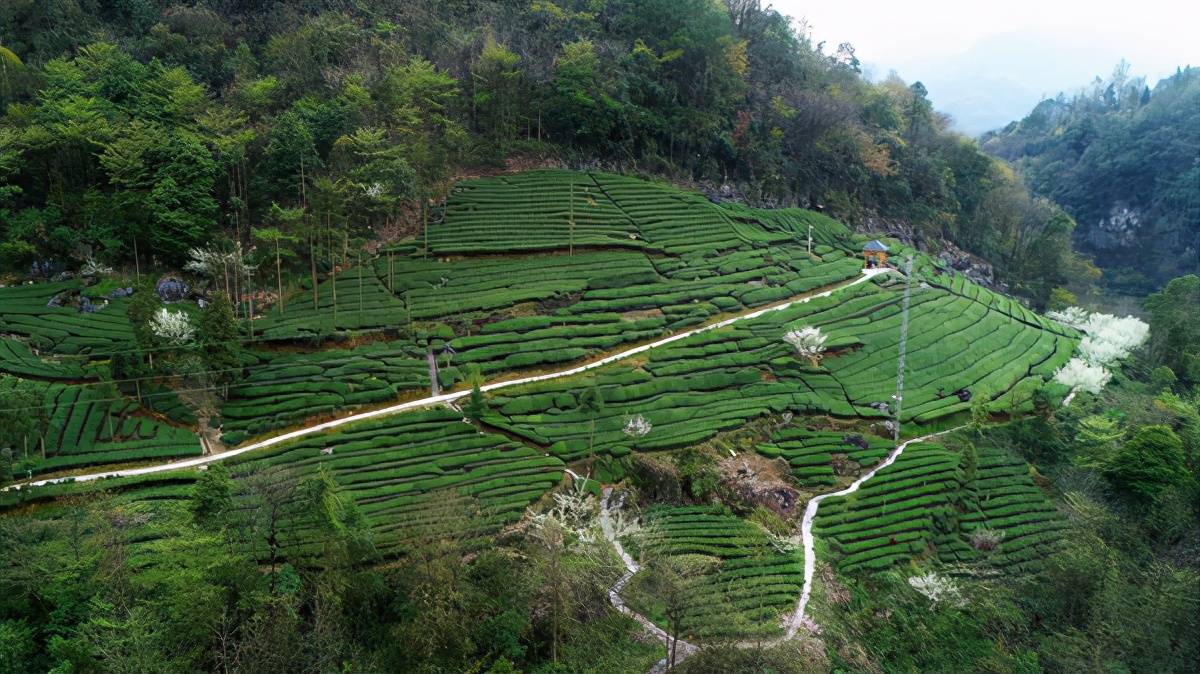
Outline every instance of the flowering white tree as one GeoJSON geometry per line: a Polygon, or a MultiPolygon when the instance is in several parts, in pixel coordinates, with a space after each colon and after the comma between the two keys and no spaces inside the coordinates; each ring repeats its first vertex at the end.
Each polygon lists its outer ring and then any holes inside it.
{"type": "Polygon", "coordinates": [[[818,327],[806,326],[796,330],[789,330],[783,337],[784,341],[793,346],[799,356],[809,358],[816,368],[825,351],[825,343],[828,337],[820,331],[818,327]]]}
{"type": "Polygon", "coordinates": [[[1099,393],[1112,377],[1108,367],[1127,356],[1147,339],[1149,330],[1148,325],[1140,320],[1131,316],[1120,318],[1110,314],[1091,313],[1079,307],[1072,307],[1060,312],[1050,312],[1046,314],[1052,319],[1086,333],[1078,347],[1078,355],[1055,373],[1055,380],[1063,384],[1093,393],[1099,393]]]}
{"type": "Polygon", "coordinates": [[[112,267],[102,263],[89,256],[82,265],[80,271],[80,275],[84,277],[92,277],[108,275],[112,273],[112,267]]]}
{"type": "Polygon", "coordinates": [[[1111,373],[1103,366],[1090,364],[1077,356],[1069,361],[1055,373],[1054,379],[1058,382],[1073,388],[1078,388],[1097,395],[1111,378],[1111,373]]]}
{"type": "Polygon", "coordinates": [[[1083,327],[1087,322],[1089,314],[1083,307],[1073,306],[1067,308],[1062,311],[1051,311],[1047,312],[1046,316],[1058,322],[1078,330],[1083,330],[1083,327]]]}
{"type": "Polygon", "coordinates": [[[950,579],[933,572],[929,572],[923,575],[911,577],[907,581],[916,591],[925,596],[934,604],[945,601],[953,606],[963,606],[966,602],[962,597],[956,584],[950,579]]]}
{"type": "Polygon", "coordinates": [[[1085,336],[1080,346],[1084,358],[1095,364],[1107,364],[1126,356],[1146,340],[1149,332],[1148,325],[1135,317],[1129,316],[1120,318],[1110,314],[1090,313],[1078,307],[1071,307],[1061,312],[1049,312],[1047,315],[1054,320],[1084,332],[1085,336]]]}
{"type": "Polygon", "coordinates": [[[1062,311],[1045,313],[1052,319],[1085,333],[1079,344],[1078,354],[1055,373],[1054,378],[1058,383],[1092,393],[1099,393],[1113,376],[1108,367],[1127,356],[1150,336],[1150,326],[1129,315],[1123,318],[1118,318],[1111,314],[1089,312],[1079,307],[1068,307],[1062,311]]]}
{"type": "Polygon", "coordinates": [[[247,263],[240,242],[236,242],[232,250],[226,250],[213,246],[206,248],[192,248],[188,250],[189,260],[184,266],[186,270],[211,278],[214,285],[221,284],[227,295],[232,298],[237,294],[236,290],[256,270],[255,266],[247,263]]]}
{"type": "Polygon", "coordinates": [[[641,438],[648,434],[652,429],[652,424],[641,415],[639,414],[633,417],[627,418],[623,430],[626,435],[633,438],[641,438]]]}
{"type": "Polygon", "coordinates": [[[181,311],[172,311],[162,306],[151,319],[150,326],[152,333],[173,345],[182,345],[190,341],[194,334],[194,329],[187,315],[181,311]]]}

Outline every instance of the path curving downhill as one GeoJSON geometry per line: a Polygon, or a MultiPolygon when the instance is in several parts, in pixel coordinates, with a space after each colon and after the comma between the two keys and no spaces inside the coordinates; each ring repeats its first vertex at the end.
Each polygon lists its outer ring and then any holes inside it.
{"type": "Polygon", "coordinates": [[[848,495],[856,491],[881,470],[893,464],[910,444],[927,441],[935,437],[959,430],[961,426],[905,441],[899,445],[880,463],[854,481],[844,489],[815,496],[807,503],[801,526],[801,532],[804,560],[804,571],[802,589],[796,608],[791,617],[783,641],[794,638],[803,622],[807,605],[810,599],[815,569],[815,557],[813,525],[821,502],[828,498],[848,495]]]}
{"type": "MultiPolygon", "coordinates": [[[[440,394],[387,407],[355,414],[281,434],[226,452],[148,466],[29,481],[4,487],[0,491],[41,486],[72,481],[81,482],[106,478],[127,477],[198,467],[355,422],[450,403],[470,395],[470,390],[440,394]]],[[[800,296],[769,306],[733,316],[718,322],[687,330],[574,367],[554,372],[493,382],[479,387],[484,392],[571,376],[614,363],[701,333],[755,318],[821,297],[828,297],[834,293],[896,270],[885,268],[863,269],[859,276],[822,292],[800,296]]]]}
{"type": "MultiPolygon", "coordinates": [[[[883,461],[841,490],[816,496],[808,502],[802,521],[801,532],[804,560],[804,579],[795,610],[787,619],[787,626],[784,635],[769,640],[757,639],[733,643],[738,648],[754,648],[777,645],[794,639],[804,622],[805,613],[811,594],[815,568],[815,552],[813,525],[821,502],[827,498],[850,495],[881,470],[893,464],[910,444],[923,442],[960,429],[960,426],[905,441],[892,450],[883,461]]],[[[604,537],[613,547],[622,561],[626,572],[608,590],[609,601],[614,608],[637,621],[647,633],[670,649],[672,637],[648,618],[628,607],[619,594],[641,568],[624,549],[613,526],[612,514],[611,487],[604,487],[600,506],[600,524],[604,537]]],[[[667,670],[697,652],[699,646],[678,639],[676,657],[673,663],[668,664],[666,657],[652,668],[650,674],[656,674],[667,670]]],[[[568,474],[574,479],[584,479],[568,469],[568,474]]]]}

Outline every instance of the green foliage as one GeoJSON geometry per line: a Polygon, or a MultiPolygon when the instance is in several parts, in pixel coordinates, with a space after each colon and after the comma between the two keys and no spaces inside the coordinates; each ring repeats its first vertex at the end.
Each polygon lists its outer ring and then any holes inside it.
{"type": "MultiPolygon", "coordinates": [[[[11,453],[10,458],[20,452],[26,452],[36,443],[47,416],[40,387],[32,382],[0,375],[0,450],[6,450],[11,453]]],[[[9,479],[12,475],[6,475],[3,479],[9,479]]]]}
{"type": "Polygon", "coordinates": [[[1122,490],[1134,499],[1143,503],[1155,501],[1165,488],[1185,483],[1189,479],[1182,442],[1168,425],[1151,425],[1140,428],[1121,447],[1103,468],[1104,475],[1116,487],[1122,490]]]}
{"type": "Polygon", "coordinates": [[[1151,335],[1149,348],[1152,360],[1171,368],[1176,378],[1189,385],[1200,384],[1200,328],[1195,317],[1195,307],[1200,305],[1200,276],[1194,274],[1171,280],[1162,291],[1150,295],[1145,301],[1145,309],[1150,313],[1150,329],[1151,335]]]}
{"type": "Polygon", "coordinates": [[[223,463],[209,465],[195,482],[189,506],[194,522],[203,529],[218,530],[226,523],[225,518],[229,515],[233,505],[234,484],[228,469],[223,463]]]}
{"type": "Polygon", "coordinates": [[[1200,173],[1186,142],[1200,118],[1200,69],[1189,67],[1159,81],[1151,90],[1143,78],[1129,76],[1129,64],[1122,61],[1107,80],[1098,79],[1071,97],[1062,94],[1041,102],[1023,119],[1002,130],[985,134],[981,142],[986,151],[1015,163],[1029,189],[1062,205],[1080,224],[1074,241],[1105,270],[1107,284],[1121,291],[1140,294],[1160,286],[1172,277],[1200,272],[1198,257],[1185,251],[1194,250],[1200,231],[1200,200],[1195,189],[1200,173]]]}
{"type": "Polygon", "coordinates": [[[487,404],[478,384],[472,386],[467,404],[464,409],[468,418],[478,422],[487,412],[487,404]]]}
{"type": "Polygon", "coordinates": [[[241,348],[238,324],[226,294],[217,292],[201,312],[196,324],[196,346],[201,360],[213,383],[219,386],[226,386],[240,380],[241,348]]]}
{"type": "Polygon", "coordinates": [[[1013,592],[998,585],[980,586],[970,594],[963,606],[941,601],[935,604],[909,587],[902,572],[889,572],[851,583],[849,604],[839,608],[838,627],[827,639],[861,644],[861,650],[830,649],[834,667],[857,672],[869,669],[887,672],[925,671],[973,671],[1040,672],[1037,650],[1023,640],[1025,629],[1024,620],[1013,592]],[[889,621],[879,621],[874,616],[882,606],[890,607],[889,621]],[[922,644],[920,648],[911,648],[914,643],[922,644]]]}

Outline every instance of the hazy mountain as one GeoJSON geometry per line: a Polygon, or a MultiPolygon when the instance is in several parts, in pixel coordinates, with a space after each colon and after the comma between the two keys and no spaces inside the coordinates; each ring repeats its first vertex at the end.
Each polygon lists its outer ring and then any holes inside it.
{"type": "Polygon", "coordinates": [[[1131,63],[1133,73],[1146,75],[1151,83],[1173,72],[1177,64],[1161,62],[1161,58],[1133,45],[1089,40],[1084,36],[1065,38],[1061,35],[1030,31],[1002,33],[985,37],[966,50],[952,57],[928,55],[907,58],[893,64],[873,64],[872,70],[878,76],[884,76],[892,68],[908,81],[921,80],[936,108],[953,116],[958,130],[973,136],[1001,127],[1024,116],[1040,101],[1061,91],[1071,92],[1084,86],[1098,76],[1107,77],[1116,63],[1123,59],[1131,63]]]}

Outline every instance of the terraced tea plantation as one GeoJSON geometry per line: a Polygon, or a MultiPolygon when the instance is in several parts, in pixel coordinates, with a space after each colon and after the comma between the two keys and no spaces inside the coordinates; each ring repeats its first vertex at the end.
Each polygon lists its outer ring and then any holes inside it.
{"type": "Polygon", "coordinates": [[[357,423],[337,432],[309,437],[237,458],[231,466],[236,475],[245,477],[274,467],[285,471],[288,479],[300,479],[324,465],[366,515],[374,533],[374,545],[385,552],[402,545],[407,532],[420,525],[428,499],[447,489],[479,500],[472,521],[474,536],[482,536],[518,519],[528,505],[561,481],[564,465],[560,460],[496,434],[479,432],[475,426],[463,422],[460,414],[445,408],[397,415],[378,420],[357,423]]]}
{"type": "Polygon", "coordinates": [[[1067,523],[1048,498],[1045,491],[1033,482],[1028,464],[1009,452],[993,448],[980,448],[978,452],[978,464],[974,478],[968,482],[958,518],[959,530],[935,539],[939,558],[948,563],[985,564],[1013,573],[1033,570],[1061,543],[1060,533],[1067,523]]]}
{"type": "Polygon", "coordinates": [[[350,349],[303,353],[256,351],[247,365],[247,376],[230,390],[229,397],[222,408],[224,442],[236,445],[250,436],[358,405],[378,404],[396,400],[401,393],[427,390],[428,372],[425,360],[418,357],[415,347],[381,342],[350,349]]]}
{"type": "Polygon", "coordinates": [[[94,375],[87,372],[79,359],[46,359],[35,353],[27,342],[13,338],[0,338],[0,373],[43,379],[62,380],[81,380],[90,378],[94,375]]]}
{"type": "Polygon", "coordinates": [[[950,564],[982,564],[1012,572],[1031,571],[1059,541],[1058,534],[1065,524],[1045,493],[1032,482],[1028,465],[1018,457],[999,449],[980,449],[974,470],[961,454],[931,443],[911,445],[894,464],[882,470],[850,496],[827,499],[821,505],[814,532],[827,542],[841,572],[880,570],[911,559],[931,557],[950,564]]]}
{"type": "Polygon", "coordinates": [[[959,466],[959,455],[932,444],[917,444],[909,447],[896,462],[878,473],[850,496],[828,499],[822,502],[815,527],[816,535],[827,542],[836,555],[838,571],[879,570],[924,554],[933,540],[935,520],[949,518],[953,510],[953,502],[964,482],[959,466]]]}
{"type": "MultiPolygon", "coordinates": [[[[14,457],[14,473],[36,474],[70,468],[191,456],[201,454],[201,446],[193,430],[166,423],[139,407],[135,402],[95,386],[66,385],[55,383],[41,383],[41,404],[25,412],[38,418],[40,433],[22,444],[20,455],[14,457]],[[46,452],[43,458],[40,445],[44,442],[46,452]]],[[[0,386],[14,385],[17,380],[0,378],[0,386]]]]}
{"type": "MultiPolygon", "coordinates": [[[[632,451],[671,449],[697,443],[768,413],[824,414],[876,423],[875,434],[886,435],[882,425],[894,386],[902,288],[896,282],[869,283],[718,330],[704,332],[656,350],[643,359],[608,367],[583,381],[555,380],[496,395],[496,408],[512,429],[569,461],[597,452],[619,456],[632,451]],[[818,367],[796,357],[781,337],[791,328],[816,325],[829,336],[829,351],[818,367]],[[639,438],[624,434],[625,420],[639,414],[651,423],[654,430],[639,438]],[[578,394],[594,386],[606,403],[601,410],[582,408],[578,394]]],[[[998,414],[1031,410],[1034,392],[1047,384],[1056,369],[1068,360],[1077,340],[1072,330],[1039,319],[1018,320],[1011,309],[988,293],[969,298],[932,284],[913,292],[903,422],[938,423],[969,410],[973,401],[998,414]]]]}
{"type": "Polygon", "coordinates": [[[799,483],[804,486],[830,486],[838,483],[834,467],[835,455],[839,455],[853,462],[858,469],[868,469],[887,456],[893,445],[890,439],[850,432],[842,433],[810,431],[798,426],[786,426],[773,433],[770,443],[758,445],[757,451],[764,456],[782,458],[787,461],[799,483]]]}
{"type": "Polygon", "coordinates": [[[643,514],[643,529],[629,541],[631,549],[643,560],[643,567],[650,569],[663,558],[674,557],[698,569],[693,575],[686,575],[678,582],[682,597],[665,598],[645,577],[654,571],[647,570],[635,576],[625,594],[635,609],[665,625],[663,601],[680,602],[672,611],[680,613],[686,639],[771,637],[781,633],[780,616],[793,609],[803,581],[803,560],[801,552],[778,547],[763,529],[731,514],[720,507],[703,506],[681,507],[655,506],[643,514]]]}
{"type": "Polygon", "coordinates": [[[336,276],[318,284],[318,303],[314,308],[312,295],[308,292],[300,292],[287,303],[283,313],[269,311],[254,327],[267,340],[290,340],[318,338],[339,331],[357,331],[401,328],[405,323],[404,305],[388,292],[377,277],[364,265],[339,272],[336,276]]]}
{"type": "Polygon", "coordinates": [[[52,299],[59,295],[70,295],[78,291],[82,285],[79,281],[66,281],[57,283],[41,283],[0,288],[0,335],[9,334],[37,342],[42,350],[62,354],[92,354],[103,355],[126,348],[133,339],[132,328],[126,316],[127,299],[112,299],[105,305],[98,301],[95,312],[89,313],[67,306],[48,306],[52,299]]]}
{"type": "MultiPolygon", "coordinates": [[[[464,390],[477,369],[486,382],[553,372],[762,307],[763,314],[710,329],[579,374],[493,390],[475,411],[438,407],[357,421],[223,459],[237,479],[239,513],[252,514],[263,482],[291,482],[327,474],[358,504],[384,557],[399,558],[411,541],[447,517],[470,522],[460,534],[481,546],[561,484],[566,467],[620,477],[636,469],[633,453],[669,452],[719,440],[706,448],[782,460],[778,471],[803,498],[848,484],[889,454],[905,278],[895,274],[862,277],[862,237],[823,215],[798,209],[764,210],[720,203],[665,185],[605,173],[546,170],[462,182],[422,232],[320,279],[316,289],[293,289],[283,309],[260,310],[237,377],[210,423],[230,448],[348,413],[429,396],[431,355],[440,388],[464,390]],[[785,334],[815,327],[827,338],[815,360],[799,356],[785,334]]],[[[1018,458],[986,448],[972,461],[935,443],[916,444],[852,495],[824,500],[815,524],[821,558],[842,573],[872,573],[912,561],[1025,573],[1055,545],[1062,522],[1018,458]]],[[[142,383],[146,406],[98,384],[113,355],[128,349],[134,336],[121,299],[94,313],[47,305],[56,295],[78,293],[81,282],[0,288],[0,374],[36,382],[46,413],[42,431],[13,467],[34,474],[110,464],[132,465],[200,454],[195,411],[184,404],[167,376],[142,383]]],[[[1080,335],[917,254],[911,295],[902,417],[906,436],[961,424],[972,412],[1017,416],[1032,410],[1036,397],[1065,397],[1052,375],[1072,357],[1080,335]]],[[[702,642],[779,636],[782,616],[794,607],[803,581],[803,553],[742,516],[754,508],[711,505],[684,497],[674,504],[646,504],[642,532],[623,541],[645,565],[623,594],[632,607],[664,626],[670,598],[648,570],[678,563],[692,569],[682,610],[684,637],[702,642]]],[[[180,518],[197,472],[178,472],[101,481],[77,489],[111,491],[123,503],[180,518]]],[[[286,521],[278,540],[291,560],[318,552],[311,526],[286,521]]],[[[0,498],[6,504],[73,493],[70,484],[0,498]]],[[[149,565],[161,531],[140,533],[132,554],[149,565]]],[[[890,240],[894,255],[916,253],[890,240]]]]}

